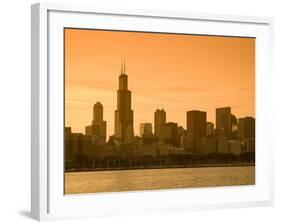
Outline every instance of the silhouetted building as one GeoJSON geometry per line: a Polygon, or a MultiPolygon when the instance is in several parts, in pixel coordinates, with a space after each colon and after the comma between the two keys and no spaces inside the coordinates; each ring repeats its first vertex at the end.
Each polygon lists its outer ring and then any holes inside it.
{"type": "Polygon", "coordinates": [[[255,138],[248,138],[250,139],[246,139],[242,141],[243,149],[244,152],[255,152],[255,138]]]}
{"type": "Polygon", "coordinates": [[[153,145],[145,145],[141,147],[140,150],[140,156],[148,158],[156,158],[157,156],[157,148],[153,145]]]}
{"type": "Polygon", "coordinates": [[[240,140],[242,141],[246,139],[255,138],[255,119],[252,117],[247,117],[243,118],[239,118],[238,125],[238,135],[240,140]]]}
{"type": "Polygon", "coordinates": [[[119,77],[119,88],[117,92],[117,110],[115,110],[115,139],[120,140],[118,141],[124,142],[125,140],[126,135],[131,135],[133,132],[133,111],[131,108],[131,92],[128,88],[128,76],[126,75],[125,66],[125,62],[124,65],[122,63],[121,68],[121,74],[119,77]]]}
{"type": "Polygon", "coordinates": [[[187,111],[186,116],[187,128],[186,128],[189,135],[193,140],[206,136],[206,112],[202,111],[195,110],[191,111],[187,111]]]}
{"type": "Polygon", "coordinates": [[[158,139],[154,134],[144,134],[142,138],[142,141],[143,145],[150,145],[154,143],[157,143],[158,139]]]}
{"type": "Polygon", "coordinates": [[[82,166],[83,160],[85,157],[89,158],[93,157],[93,150],[92,145],[91,136],[84,135],[80,133],[72,133],[69,135],[65,135],[65,145],[64,150],[65,148],[65,155],[64,153],[66,165],[67,168],[72,168],[77,165],[82,166]]]}
{"type": "Polygon", "coordinates": [[[141,123],[140,126],[140,136],[142,140],[143,145],[150,145],[157,142],[158,138],[153,134],[152,129],[152,124],[150,123],[141,123]]]}
{"type": "Polygon", "coordinates": [[[191,153],[199,154],[201,150],[199,146],[198,141],[201,141],[201,138],[206,136],[206,112],[197,110],[193,110],[191,111],[187,111],[186,113],[187,135],[188,141],[188,145],[189,151],[193,152],[191,153]]]}
{"type": "Polygon", "coordinates": [[[86,126],[85,131],[86,135],[91,136],[95,136],[103,139],[104,142],[106,142],[106,121],[103,120],[103,107],[101,103],[99,102],[98,102],[94,104],[93,111],[93,118],[92,123],[90,126],[86,126]]]}
{"type": "Polygon", "coordinates": [[[224,135],[217,135],[217,152],[220,153],[228,153],[228,140],[226,136],[224,135]]]}
{"type": "Polygon", "coordinates": [[[242,151],[241,142],[236,140],[229,140],[228,143],[228,149],[229,153],[235,154],[236,155],[240,155],[242,151]]]}
{"type": "Polygon", "coordinates": [[[187,135],[181,135],[180,140],[180,147],[186,149],[188,148],[188,140],[187,135]]]}
{"type": "Polygon", "coordinates": [[[151,135],[152,133],[152,124],[150,123],[141,123],[140,126],[140,137],[143,137],[143,135],[151,135]]]}
{"type": "Polygon", "coordinates": [[[166,123],[166,113],[164,109],[157,109],[154,113],[154,133],[157,138],[162,138],[163,132],[163,128],[166,123]]]}
{"type": "Polygon", "coordinates": [[[69,135],[73,132],[71,132],[71,127],[65,127],[64,131],[65,135],[69,135]]]}
{"type": "Polygon", "coordinates": [[[231,139],[232,135],[232,123],[231,108],[229,107],[224,107],[222,108],[216,108],[216,130],[220,130],[223,129],[224,131],[225,136],[229,139],[231,139]]]}
{"type": "Polygon", "coordinates": [[[214,123],[210,122],[207,122],[206,127],[206,135],[209,136],[213,136],[214,134],[214,123]]]}
{"type": "Polygon", "coordinates": [[[207,154],[216,153],[216,138],[214,137],[207,137],[206,136],[196,139],[196,153],[199,154],[207,154]]]}
{"type": "Polygon", "coordinates": [[[166,144],[171,144],[169,145],[177,146],[177,135],[178,137],[177,133],[178,129],[177,123],[171,122],[166,123],[163,127],[163,139],[166,144]]]}
{"type": "Polygon", "coordinates": [[[125,143],[128,144],[132,144],[134,140],[134,130],[132,125],[128,125],[126,129],[125,138],[125,143]]]}
{"type": "Polygon", "coordinates": [[[178,126],[177,130],[179,130],[177,132],[178,136],[181,136],[186,134],[186,130],[181,126],[178,126]]]}

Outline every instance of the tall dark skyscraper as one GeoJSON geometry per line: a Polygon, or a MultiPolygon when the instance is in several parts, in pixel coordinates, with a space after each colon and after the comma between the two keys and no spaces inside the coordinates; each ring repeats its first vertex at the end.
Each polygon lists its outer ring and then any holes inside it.
{"type": "Polygon", "coordinates": [[[229,139],[232,137],[232,121],[231,108],[229,107],[224,107],[222,108],[216,108],[216,129],[217,135],[221,135],[221,133],[229,139]]]}
{"type": "Polygon", "coordinates": [[[101,137],[105,140],[106,140],[106,121],[103,120],[103,107],[101,103],[99,102],[98,102],[94,104],[93,109],[93,118],[92,123],[90,126],[86,126],[86,135],[96,136],[101,137]]]}
{"type": "Polygon", "coordinates": [[[157,138],[159,138],[163,137],[163,128],[166,123],[166,113],[164,109],[157,109],[154,113],[154,133],[157,138]]]}
{"type": "Polygon", "coordinates": [[[244,140],[252,138],[255,138],[255,119],[252,117],[245,117],[243,118],[239,118],[238,123],[238,133],[239,139],[243,141],[244,140]]]}
{"type": "Polygon", "coordinates": [[[115,138],[120,141],[124,143],[126,135],[126,132],[128,136],[128,132],[132,132],[133,128],[133,111],[131,108],[131,92],[128,88],[128,77],[125,70],[125,62],[121,64],[121,73],[119,77],[119,88],[117,91],[117,110],[115,110],[115,138]]]}
{"type": "Polygon", "coordinates": [[[194,110],[190,111],[187,111],[186,116],[187,127],[187,131],[192,140],[195,140],[202,137],[206,136],[206,123],[207,125],[206,116],[206,112],[202,111],[194,110]]]}

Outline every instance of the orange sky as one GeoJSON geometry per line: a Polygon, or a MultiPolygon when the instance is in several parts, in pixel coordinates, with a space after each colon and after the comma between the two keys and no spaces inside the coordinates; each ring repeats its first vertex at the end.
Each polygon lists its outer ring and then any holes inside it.
{"type": "Polygon", "coordinates": [[[112,135],[114,128],[114,112],[117,102],[118,77],[120,73],[121,60],[126,59],[126,70],[129,80],[129,88],[132,92],[132,108],[134,112],[134,124],[135,134],[139,134],[139,124],[145,122],[153,122],[155,110],[163,104],[167,114],[167,121],[173,121],[186,128],[186,111],[195,109],[207,111],[207,120],[215,123],[215,107],[231,106],[232,111],[237,117],[250,116],[255,116],[255,38],[218,37],[214,36],[181,35],[132,32],[69,29],[65,29],[65,116],[66,126],[71,126],[73,132],[84,132],[84,127],[92,122],[92,105],[99,100],[104,106],[104,118],[107,122],[107,136],[112,135]]]}

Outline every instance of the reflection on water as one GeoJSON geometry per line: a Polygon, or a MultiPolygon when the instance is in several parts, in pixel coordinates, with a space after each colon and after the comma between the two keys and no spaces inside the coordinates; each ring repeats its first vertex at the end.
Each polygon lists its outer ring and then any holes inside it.
{"type": "Polygon", "coordinates": [[[243,185],[255,185],[255,166],[244,166],[242,167],[219,167],[197,168],[187,168],[165,169],[130,170],[116,171],[106,171],[84,172],[70,172],[65,174],[65,194],[80,193],[109,192],[128,191],[147,190],[180,188],[201,187],[226,186],[243,185]]]}

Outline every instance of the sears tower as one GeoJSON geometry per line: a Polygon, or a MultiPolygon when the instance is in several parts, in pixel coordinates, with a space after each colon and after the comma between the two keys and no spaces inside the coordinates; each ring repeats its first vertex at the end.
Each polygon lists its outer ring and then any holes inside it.
{"type": "Polygon", "coordinates": [[[121,142],[125,142],[126,138],[133,135],[133,111],[131,108],[131,92],[128,88],[128,77],[125,70],[125,62],[121,64],[121,73],[119,77],[119,88],[117,91],[117,110],[115,110],[115,138],[121,142]]]}

